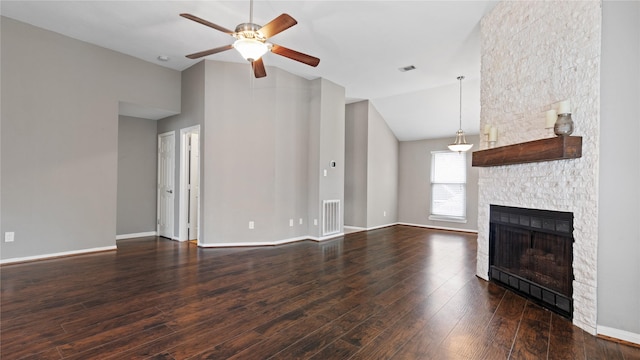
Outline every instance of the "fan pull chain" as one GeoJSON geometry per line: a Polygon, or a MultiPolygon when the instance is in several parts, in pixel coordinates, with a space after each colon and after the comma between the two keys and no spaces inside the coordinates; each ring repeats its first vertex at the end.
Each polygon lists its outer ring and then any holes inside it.
{"type": "Polygon", "coordinates": [[[254,104],[254,80],[255,82],[253,66],[250,66],[249,69],[249,77],[250,99],[250,103],[254,104]]]}

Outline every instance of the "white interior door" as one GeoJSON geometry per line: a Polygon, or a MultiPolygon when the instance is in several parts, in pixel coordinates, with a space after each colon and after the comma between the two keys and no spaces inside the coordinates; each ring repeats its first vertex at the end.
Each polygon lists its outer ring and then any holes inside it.
{"type": "Polygon", "coordinates": [[[198,238],[199,200],[199,132],[194,132],[190,134],[190,145],[189,168],[189,196],[188,237],[189,240],[194,240],[198,238]]]}
{"type": "Polygon", "coordinates": [[[158,212],[158,235],[172,239],[173,237],[174,205],[175,160],[175,131],[158,135],[158,212]]]}
{"type": "Polygon", "coordinates": [[[180,129],[180,167],[179,194],[179,220],[178,233],[178,241],[197,240],[199,236],[199,211],[200,207],[199,203],[200,187],[199,179],[200,177],[200,161],[199,157],[200,143],[200,125],[180,129]]]}

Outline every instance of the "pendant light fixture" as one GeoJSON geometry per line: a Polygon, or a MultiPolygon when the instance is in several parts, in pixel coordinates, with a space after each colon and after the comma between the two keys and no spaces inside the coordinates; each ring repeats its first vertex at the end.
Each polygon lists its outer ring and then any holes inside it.
{"type": "Polygon", "coordinates": [[[467,144],[464,133],[462,129],[461,123],[462,115],[462,81],[464,78],[464,76],[460,76],[456,79],[460,81],[460,110],[459,125],[459,129],[456,133],[456,137],[454,143],[447,146],[451,151],[462,152],[466,152],[472,148],[473,144],[467,144]]]}

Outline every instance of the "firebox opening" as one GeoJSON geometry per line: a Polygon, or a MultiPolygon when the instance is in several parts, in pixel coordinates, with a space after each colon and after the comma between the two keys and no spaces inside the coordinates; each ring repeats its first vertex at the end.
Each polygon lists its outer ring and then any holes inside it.
{"type": "Polygon", "coordinates": [[[489,278],[552,311],[571,319],[573,311],[572,293],[573,271],[573,213],[565,212],[490,205],[490,221],[489,278]]]}

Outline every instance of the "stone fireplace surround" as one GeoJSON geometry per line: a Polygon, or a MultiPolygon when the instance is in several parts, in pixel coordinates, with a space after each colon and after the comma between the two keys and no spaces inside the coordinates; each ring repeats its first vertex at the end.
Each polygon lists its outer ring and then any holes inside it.
{"type": "MultiPolygon", "coordinates": [[[[501,2],[481,21],[481,110],[480,129],[489,124],[498,128],[498,147],[556,136],[544,128],[546,111],[560,101],[570,99],[575,126],[574,134],[583,138],[582,157],[576,159],[479,168],[479,197],[477,275],[488,280],[489,248],[489,212],[491,204],[516,207],[570,212],[574,214],[573,280],[573,324],[592,334],[596,334],[597,296],[598,180],[599,115],[601,11],[600,2],[501,2]]],[[[487,138],[482,138],[481,149],[488,148],[487,138]]]]}

